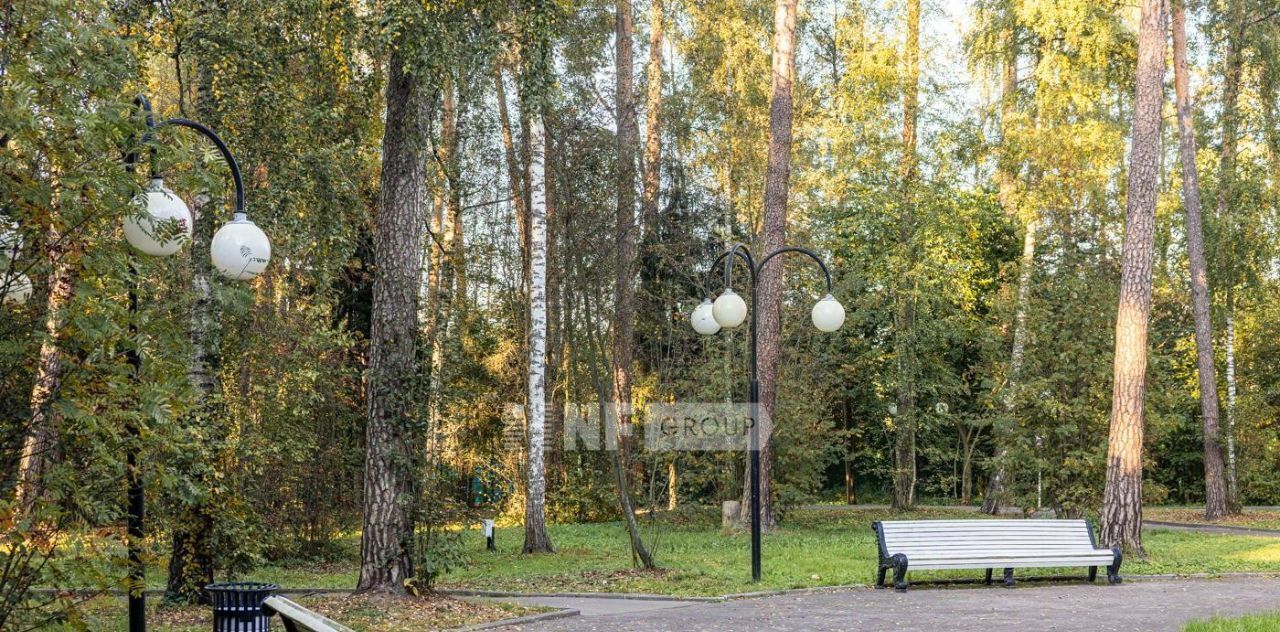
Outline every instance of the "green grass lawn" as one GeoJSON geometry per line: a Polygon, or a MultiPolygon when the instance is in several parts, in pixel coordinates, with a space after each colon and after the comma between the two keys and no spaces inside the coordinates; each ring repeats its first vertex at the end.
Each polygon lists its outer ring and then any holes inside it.
{"type": "Polygon", "coordinates": [[[1144,507],[1144,518],[1157,521],[1231,526],[1263,529],[1280,530],[1280,511],[1257,509],[1245,509],[1240,515],[1228,516],[1216,521],[1205,520],[1203,507],[1144,507]]]}
{"type": "Polygon", "coordinates": [[[1280,612],[1242,616],[1238,618],[1223,618],[1217,617],[1207,620],[1198,620],[1190,622],[1184,627],[1183,632],[1272,632],[1280,629],[1280,612]]]}
{"type": "MultiPolygon", "coordinates": [[[[895,516],[884,510],[853,510],[796,511],[789,514],[782,528],[764,536],[762,583],[749,582],[749,539],[745,533],[723,532],[718,526],[718,517],[711,509],[662,519],[656,527],[641,519],[647,542],[657,535],[656,559],[662,570],[643,573],[632,568],[625,530],[621,522],[549,526],[550,535],[558,553],[547,555],[522,555],[523,529],[517,525],[497,529],[498,552],[486,552],[478,528],[465,533],[468,564],[443,577],[440,587],[518,591],[638,592],[687,596],[709,596],[748,591],[872,583],[877,555],[871,521],[889,518],[912,519],[982,517],[943,509],[925,509],[895,516]]],[[[1145,535],[1146,560],[1127,559],[1122,568],[1123,575],[1218,573],[1241,571],[1280,572],[1280,539],[1150,529],[1145,535]]],[[[340,564],[261,567],[250,578],[291,587],[351,587],[356,583],[355,536],[349,536],[352,561],[340,564]]],[[[909,574],[912,580],[981,577],[981,571],[922,571],[909,574]]],[[[1056,574],[1053,569],[1029,569],[1018,574],[1056,574]]],[[[1064,569],[1061,573],[1081,576],[1085,569],[1064,569]]]]}

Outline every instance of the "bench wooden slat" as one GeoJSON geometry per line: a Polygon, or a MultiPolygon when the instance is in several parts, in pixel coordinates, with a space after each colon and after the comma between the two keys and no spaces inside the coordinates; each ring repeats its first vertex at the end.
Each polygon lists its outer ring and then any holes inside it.
{"type": "Polygon", "coordinates": [[[277,594],[264,600],[264,605],[284,620],[286,625],[286,630],[303,630],[309,632],[355,632],[352,629],[329,619],[277,594]]]}

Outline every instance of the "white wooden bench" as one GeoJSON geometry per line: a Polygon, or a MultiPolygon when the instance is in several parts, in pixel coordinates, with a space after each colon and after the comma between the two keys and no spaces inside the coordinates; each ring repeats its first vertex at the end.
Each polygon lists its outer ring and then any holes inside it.
{"type": "Polygon", "coordinates": [[[1121,583],[1119,572],[1122,557],[1119,549],[1098,549],[1091,523],[1086,520],[979,520],[924,520],[878,521],[873,523],[878,542],[879,558],[876,587],[884,588],[886,571],[894,569],[894,587],[901,592],[907,589],[906,570],[986,569],[986,583],[990,584],[993,568],[1004,568],[1004,586],[1013,587],[1013,569],[1023,567],[1089,567],[1088,579],[1095,582],[1098,566],[1106,566],[1109,584],[1121,583]]]}
{"type": "Polygon", "coordinates": [[[270,615],[279,615],[287,632],[354,632],[351,628],[344,626],[281,596],[277,595],[267,598],[263,603],[263,611],[270,615]]]}

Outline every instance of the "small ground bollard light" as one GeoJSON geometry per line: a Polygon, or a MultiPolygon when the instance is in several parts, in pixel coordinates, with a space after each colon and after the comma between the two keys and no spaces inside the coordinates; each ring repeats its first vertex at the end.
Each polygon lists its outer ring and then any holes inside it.
{"type": "Polygon", "coordinates": [[[490,519],[482,519],[482,530],[486,540],[486,550],[491,551],[495,551],[497,550],[495,538],[496,533],[494,520],[490,519]]]}

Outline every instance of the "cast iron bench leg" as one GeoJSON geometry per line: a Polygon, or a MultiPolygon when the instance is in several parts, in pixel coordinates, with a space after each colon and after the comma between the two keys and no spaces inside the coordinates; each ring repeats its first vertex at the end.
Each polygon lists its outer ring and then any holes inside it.
{"type": "Polygon", "coordinates": [[[905,554],[896,554],[891,558],[894,562],[894,588],[899,592],[905,592],[908,586],[905,577],[908,567],[908,560],[905,554]]]}
{"type": "Polygon", "coordinates": [[[886,588],[885,581],[886,573],[889,567],[882,565],[880,565],[878,569],[876,581],[875,588],[880,589],[886,588]]]}
{"type": "Polygon", "coordinates": [[[1092,582],[1096,582],[1097,577],[1098,567],[1096,566],[1090,566],[1088,573],[1088,581],[1092,583],[1092,582]]]}
{"type": "Polygon", "coordinates": [[[985,570],[985,585],[991,585],[992,581],[993,569],[989,568],[985,570]]]}
{"type": "Polygon", "coordinates": [[[1004,586],[1007,588],[1013,588],[1015,583],[1014,578],[1014,568],[1004,568],[1004,586]]]}
{"type": "Polygon", "coordinates": [[[1114,559],[1113,564],[1107,567],[1108,582],[1113,585],[1122,583],[1122,579],[1119,573],[1119,569],[1122,562],[1122,552],[1118,548],[1113,549],[1114,559]]]}

